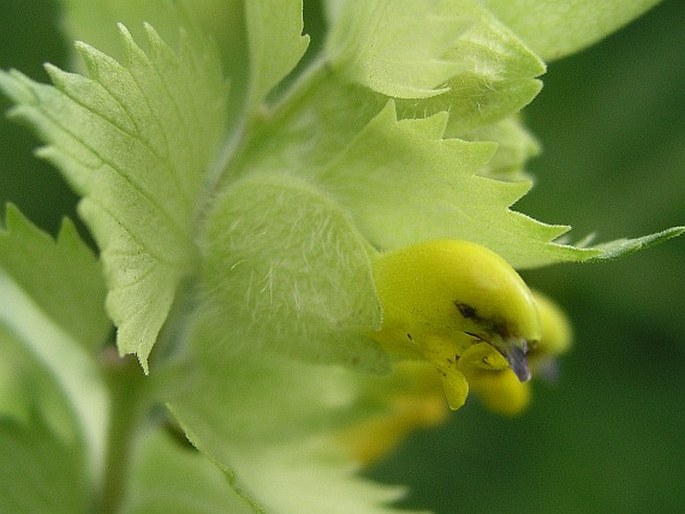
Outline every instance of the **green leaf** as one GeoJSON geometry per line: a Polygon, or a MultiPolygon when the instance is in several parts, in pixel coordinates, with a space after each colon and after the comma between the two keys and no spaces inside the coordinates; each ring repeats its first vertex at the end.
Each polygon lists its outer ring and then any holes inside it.
{"type": "Polygon", "coordinates": [[[608,0],[599,2],[591,0],[484,0],[484,4],[515,32],[537,53],[548,61],[553,60],[578,51],[592,44],[620,28],[658,3],[660,0],[608,0]]]}
{"type": "Polygon", "coordinates": [[[123,513],[158,514],[245,514],[253,512],[244,500],[237,495],[231,487],[227,477],[219,468],[189,445],[173,439],[167,434],[159,431],[149,432],[140,437],[133,452],[134,459],[129,477],[130,489],[125,503],[120,510],[123,513]]]}
{"type": "Polygon", "coordinates": [[[233,352],[233,358],[225,358],[225,349],[216,341],[211,319],[198,319],[191,336],[190,352],[178,367],[173,367],[160,387],[163,401],[168,402],[174,411],[183,412],[216,429],[216,444],[225,439],[226,443],[248,445],[295,441],[338,428],[359,416],[356,410],[356,400],[362,379],[382,377],[354,372],[343,366],[312,364],[301,359],[288,357],[278,350],[254,344],[233,352]]]}
{"type": "Polygon", "coordinates": [[[209,216],[205,240],[204,290],[210,299],[209,309],[215,317],[216,343],[225,345],[229,354],[247,346],[259,345],[318,362],[335,362],[377,371],[387,370],[387,357],[366,334],[380,325],[380,307],[376,299],[367,245],[346,213],[325,194],[293,176],[268,174],[254,176],[232,185],[216,202],[216,206],[209,216]]]}
{"type": "Polygon", "coordinates": [[[22,217],[15,208],[10,207],[7,214],[9,231],[0,235],[0,323],[26,351],[42,364],[53,378],[73,410],[81,434],[85,443],[92,477],[96,482],[101,478],[109,404],[107,392],[95,360],[95,351],[102,343],[108,325],[102,313],[103,289],[97,263],[86,246],[77,239],[73,228],[63,228],[60,237],[56,243],[22,217]],[[66,298],[70,298],[69,310],[57,305],[66,298]],[[78,339],[77,335],[94,337],[96,341],[78,339]],[[83,315],[83,327],[78,327],[78,313],[83,315]],[[81,278],[79,266],[83,266],[83,284],[81,278]]]}
{"type": "Polygon", "coordinates": [[[75,418],[73,406],[69,403],[62,390],[49,368],[38,360],[21,338],[17,335],[4,323],[0,323],[0,416],[12,419],[19,423],[29,424],[39,418],[54,434],[67,443],[79,444],[83,442],[81,428],[75,418]]]}
{"type": "Polygon", "coordinates": [[[468,27],[447,54],[450,60],[460,63],[458,71],[447,80],[445,93],[425,100],[398,100],[397,107],[400,118],[422,118],[444,110],[450,113],[448,133],[451,137],[461,136],[465,132],[503,119],[519,111],[537,95],[542,86],[541,80],[535,79],[546,71],[544,63],[533,53],[508,29],[486,10],[474,3],[462,2],[453,10],[469,20],[468,27]]]}
{"type": "Polygon", "coordinates": [[[69,514],[88,511],[90,498],[87,491],[88,480],[82,460],[80,449],[64,442],[58,437],[39,419],[35,419],[25,424],[6,418],[0,418],[0,454],[2,458],[0,469],[0,496],[2,503],[0,509],[4,512],[18,512],[54,514],[69,514]]]}
{"type": "Polygon", "coordinates": [[[358,403],[363,376],[338,366],[313,365],[286,358],[272,351],[258,347],[249,348],[233,360],[223,361],[217,357],[217,344],[207,333],[198,332],[190,365],[191,372],[169,374],[171,378],[165,387],[170,409],[194,445],[227,473],[233,487],[252,507],[255,513],[305,513],[336,512],[383,513],[396,512],[382,504],[398,499],[402,493],[401,489],[374,484],[356,475],[356,464],[349,459],[335,437],[336,432],[366,413],[358,403]]]}
{"type": "Polygon", "coordinates": [[[28,122],[49,145],[38,152],[58,167],[73,187],[84,197],[80,205],[80,212],[100,246],[108,286],[107,309],[118,328],[118,345],[121,353],[136,353],[147,371],[147,358],[170,309],[179,281],[195,268],[194,232],[199,199],[205,174],[213,162],[218,145],[223,135],[226,106],[226,90],[219,59],[213,46],[204,39],[181,32],[178,56],[165,44],[151,27],[146,26],[148,52],[141,49],[122,26],[121,33],[127,60],[123,65],[85,44],[76,45],[90,73],[88,78],[47,67],[55,87],[37,84],[17,72],[0,74],[0,85],[17,104],[11,114],[28,122]]]}
{"type": "Polygon", "coordinates": [[[397,107],[401,118],[425,117],[443,111],[450,111],[450,134],[454,135],[504,118],[518,111],[535,97],[541,87],[540,81],[534,78],[545,72],[544,64],[513,33],[500,23],[487,11],[474,2],[448,0],[434,3],[405,3],[400,6],[391,2],[347,2],[335,6],[332,17],[333,31],[328,40],[327,55],[333,67],[341,76],[389,96],[398,98],[397,107]]]}
{"type": "Polygon", "coordinates": [[[300,444],[260,446],[239,450],[233,453],[233,459],[240,478],[246,485],[246,492],[257,507],[256,512],[279,513],[318,514],[324,512],[332,514],[346,514],[352,512],[360,514],[392,514],[417,512],[397,509],[389,505],[402,498],[406,492],[405,488],[382,485],[356,475],[352,462],[342,459],[336,459],[320,453],[306,440],[300,444]]]}
{"type": "Polygon", "coordinates": [[[309,36],[302,36],[303,25],[302,14],[302,0],[252,0],[245,3],[250,62],[251,91],[247,109],[253,109],[288,73],[292,71],[306,50],[309,43],[309,36]]]}
{"type": "Polygon", "coordinates": [[[105,314],[104,303],[106,291],[100,265],[90,249],[81,240],[73,224],[68,220],[64,221],[56,241],[32,224],[13,205],[8,205],[6,215],[6,231],[0,230],[0,267],[39,307],[44,313],[82,345],[87,352],[94,353],[101,347],[110,330],[110,323],[105,314]]]}
{"type": "Polygon", "coordinates": [[[475,130],[464,134],[476,140],[493,138],[501,143],[497,154],[495,143],[481,142],[475,143],[443,138],[448,125],[446,112],[424,120],[397,120],[392,106],[377,96],[360,87],[341,83],[338,77],[323,70],[306,86],[300,100],[275,119],[253,138],[253,143],[241,162],[235,164],[235,173],[239,175],[259,172],[288,173],[313,183],[352,215],[355,225],[376,248],[384,250],[431,238],[448,237],[473,238],[496,249],[518,264],[529,266],[582,257],[593,252],[547,243],[566,231],[567,227],[552,227],[538,223],[507,208],[529,190],[529,182],[506,183],[479,176],[483,174],[501,176],[521,168],[523,158],[534,150],[529,136],[514,121],[504,122],[490,129],[475,130]]]}
{"type": "MultiPolygon", "coordinates": [[[[166,43],[176,52],[180,47],[180,26],[196,34],[204,34],[216,42],[216,49],[226,74],[231,78],[230,103],[232,107],[228,113],[227,125],[236,121],[242,112],[241,106],[247,93],[247,75],[244,71],[250,67],[246,39],[245,14],[242,0],[118,0],[62,0],[62,26],[69,41],[82,41],[122,63],[127,59],[126,45],[122,44],[118,24],[123,24],[131,33],[135,41],[145,41],[146,37],[145,23],[152,25],[166,43]]],[[[76,54],[70,66],[75,70],[86,71],[76,54]]]]}
{"type": "Polygon", "coordinates": [[[544,262],[581,259],[592,251],[554,244],[549,242],[567,231],[568,227],[544,225],[508,208],[530,189],[530,183],[501,181],[478,175],[491,159],[497,147],[492,143],[442,139],[448,119],[445,112],[426,119],[398,120],[391,101],[317,177],[325,189],[332,191],[338,201],[350,209],[356,224],[373,245],[384,251],[408,245],[421,240],[448,238],[470,240],[484,245],[499,253],[516,267],[528,267],[544,262]]]}
{"type": "Polygon", "coordinates": [[[102,476],[102,464],[105,452],[106,432],[109,419],[109,400],[104,383],[93,358],[84,352],[81,344],[67,334],[41,311],[21,289],[4,274],[0,272],[0,304],[4,306],[0,313],[0,324],[5,326],[15,337],[51,374],[72,408],[85,444],[90,470],[89,475],[97,485],[102,476]]]}
{"type": "Polygon", "coordinates": [[[296,512],[303,514],[334,513],[389,514],[400,512],[387,505],[401,498],[405,491],[401,488],[378,484],[355,475],[355,466],[353,462],[320,451],[312,441],[303,440],[298,443],[244,446],[231,443],[229,439],[216,436],[221,433],[221,427],[208,426],[202,418],[195,417],[190,413],[173,409],[192,442],[231,477],[231,482],[237,493],[249,503],[254,512],[268,514],[296,512]]]}
{"type": "Polygon", "coordinates": [[[302,1],[257,0],[246,3],[241,0],[154,0],[143,2],[135,0],[61,0],[65,8],[65,28],[70,39],[81,40],[118,60],[125,58],[125,52],[116,29],[117,22],[128,27],[136,40],[144,39],[143,23],[151,23],[170,47],[176,49],[179,43],[178,26],[191,27],[197,32],[209,35],[215,41],[224,68],[232,83],[232,110],[227,113],[231,120],[243,110],[237,107],[246,102],[249,115],[257,114],[255,108],[278,83],[295,67],[308,46],[309,36],[303,36],[302,1]]]}
{"type": "Polygon", "coordinates": [[[355,84],[344,82],[325,66],[319,66],[310,71],[305,79],[300,82],[297,93],[293,95],[260,124],[255,126],[252,132],[245,135],[244,153],[236,155],[226,179],[233,181],[238,177],[254,174],[272,173],[277,174],[285,172],[295,174],[307,180],[322,166],[327,164],[380,110],[386,103],[387,99],[355,84]]]}
{"type": "Polygon", "coordinates": [[[528,159],[539,154],[540,148],[537,141],[524,126],[518,117],[513,116],[496,123],[487,125],[462,133],[462,138],[469,141],[497,142],[497,150],[491,159],[479,173],[494,178],[506,180],[522,180],[529,179],[525,172],[525,166],[528,159]]]}
{"type": "Polygon", "coordinates": [[[326,53],[334,69],[349,80],[361,84],[385,95],[402,98],[426,98],[447,91],[443,84],[459,70],[461,63],[449,57],[447,52],[456,45],[457,40],[466,27],[466,21],[459,13],[456,1],[433,2],[428,10],[424,3],[414,2],[405,2],[400,6],[389,0],[352,0],[339,5],[326,47],[326,53]]]}

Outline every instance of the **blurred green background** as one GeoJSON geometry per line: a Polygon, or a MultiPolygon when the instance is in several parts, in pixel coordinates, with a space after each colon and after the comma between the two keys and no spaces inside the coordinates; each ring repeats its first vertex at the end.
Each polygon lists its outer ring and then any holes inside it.
{"type": "MultiPolygon", "coordinates": [[[[609,264],[557,266],[524,274],[531,284],[555,297],[567,310],[575,325],[575,347],[563,361],[560,379],[554,384],[537,383],[532,408],[522,417],[507,419],[488,414],[473,400],[440,429],[418,433],[368,473],[384,482],[408,484],[412,491],[403,505],[431,508],[440,513],[519,512],[685,512],[685,294],[685,237],[609,264]]],[[[527,121],[543,145],[543,153],[528,167],[537,178],[536,188],[516,206],[519,210],[548,222],[572,224],[576,239],[596,230],[600,240],[641,235],[685,223],[685,1],[668,0],[634,23],[589,50],[549,65],[543,92],[526,111],[527,121]]],[[[26,130],[3,119],[0,123],[0,201],[14,201],[31,219],[54,233],[63,215],[73,216],[76,199],[53,170],[30,155],[37,142],[26,130]]],[[[65,65],[68,47],[60,37],[57,8],[48,0],[0,0],[0,67],[15,68],[44,81],[43,61],[65,65]]],[[[0,106],[4,111],[9,104],[3,97],[0,106]]]]}

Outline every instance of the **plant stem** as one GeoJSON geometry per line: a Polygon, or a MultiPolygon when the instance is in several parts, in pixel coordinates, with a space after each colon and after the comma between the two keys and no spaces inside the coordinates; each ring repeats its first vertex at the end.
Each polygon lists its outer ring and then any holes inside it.
{"type": "Polygon", "coordinates": [[[108,514],[118,511],[124,498],[128,484],[129,469],[137,432],[147,405],[146,399],[147,395],[144,389],[144,375],[136,360],[130,356],[119,358],[112,347],[111,352],[107,352],[103,361],[103,374],[108,384],[111,395],[111,421],[108,437],[104,483],[98,502],[97,512],[108,514]]]}

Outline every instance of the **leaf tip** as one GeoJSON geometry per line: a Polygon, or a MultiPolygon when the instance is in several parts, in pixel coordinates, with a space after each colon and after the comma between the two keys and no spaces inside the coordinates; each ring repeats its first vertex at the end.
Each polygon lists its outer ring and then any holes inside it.
{"type": "Polygon", "coordinates": [[[677,226],[652,234],[632,239],[621,239],[598,245],[592,248],[602,251],[599,255],[589,259],[588,262],[612,260],[629,255],[636,252],[656,245],[681,235],[685,233],[685,226],[677,226]]]}
{"type": "Polygon", "coordinates": [[[143,356],[139,354],[137,355],[139,363],[141,366],[145,375],[148,376],[150,372],[149,371],[149,365],[147,357],[143,357],[143,356]]]}

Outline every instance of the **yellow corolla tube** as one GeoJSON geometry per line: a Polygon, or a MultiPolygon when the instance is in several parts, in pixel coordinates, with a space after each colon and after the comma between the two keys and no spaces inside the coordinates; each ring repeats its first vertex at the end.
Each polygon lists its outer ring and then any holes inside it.
{"type": "MultiPolygon", "coordinates": [[[[453,240],[440,240],[420,243],[378,256],[374,263],[374,279],[383,310],[383,327],[372,336],[388,351],[398,356],[428,360],[438,370],[450,408],[457,409],[464,404],[469,388],[469,381],[474,380],[485,389],[503,389],[514,378],[516,383],[526,382],[531,377],[526,356],[530,347],[536,345],[541,336],[541,327],[533,295],[516,271],[502,258],[491,250],[472,242],[453,240]],[[491,377],[481,380],[483,369],[498,372],[499,382],[484,386],[491,377]],[[478,344],[478,353],[467,351],[478,344]]],[[[519,405],[527,403],[527,390],[525,386],[514,400],[519,405]]]]}

